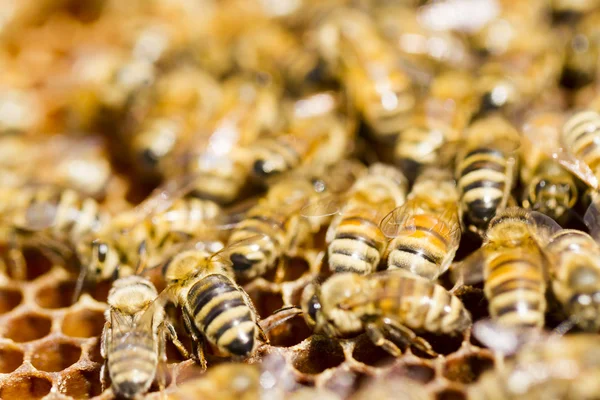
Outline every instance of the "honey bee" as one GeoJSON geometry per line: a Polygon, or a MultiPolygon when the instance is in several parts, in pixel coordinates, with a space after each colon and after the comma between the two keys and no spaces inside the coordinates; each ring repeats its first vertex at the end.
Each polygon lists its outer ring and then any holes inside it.
{"type": "Polygon", "coordinates": [[[512,207],[499,212],[490,222],[486,232],[482,248],[458,265],[459,281],[463,280],[468,283],[484,280],[484,292],[489,304],[489,311],[492,319],[502,326],[530,328],[540,328],[544,326],[544,315],[547,305],[545,294],[547,262],[546,256],[542,249],[551,234],[561,228],[557,223],[543,214],[512,207]]]}
{"type": "Polygon", "coordinates": [[[155,302],[158,294],[153,284],[149,280],[135,275],[115,280],[108,295],[109,308],[105,312],[106,322],[102,334],[101,355],[106,360],[101,372],[101,376],[104,382],[107,367],[111,379],[113,391],[116,395],[131,398],[148,391],[152,382],[156,376],[162,391],[165,386],[165,370],[157,372],[159,365],[166,363],[165,341],[167,335],[183,353],[187,351],[179,341],[174,328],[165,317],[164,309],[155,302]]]}
{"type": "MultiPolygon", "coordinates": [[[[585,331],[596,332],[600,331],[600,247],[595,239],[584,232],[578,230],[564,229],[551,236],[545,249],[551,261],[552,288],[555,295],[572,321],[585,331]]],[[[584,217],[585,222],[594,236],[598,238],[598,222],[600,218],[598,209],[596,204],[592,204],[584,217]]]]}
{"type": "Polygon", "coordinates": [[[548,156],[550,152],[558,147],[558,136],[564,120],[560,114],[549,112],[542,112],[529,117],[525,123],[523,129],[524,134],[527,139],[523,141],[521,176],[522,180],[525,184],[523,196],[523,207],[537,211],[547,215],[561,224],[566,222],[569,217],[569,210],[576,205],[578,197],[578,190],[574,177],[555,160],[548,156]]]}
{"type": "Polygon", "coordinates": [[[263,182],[270,183],[285,176],[289,173],[299,169],[306,168],[317,170],[333,165],[349,153],[349,148],[355,132],[355,124],[351,117],[341,115],[340,104],[342,100],[333,91],[323,91],[295,100],[289,113],[288,133],[257,140],[255,144],[250,147],[254,160],[252,170],[254,177],[263,182]]]}
{"type": "Polygon", "coordinates": [[[364,276],[351,273],[334,274],[319,287],[312,285],[306,287],[302,296],[302,312],[307,323],[317,333],[322,333],[332,337],[351,337],[365,332],[373,342],[395,356],[401,356],[401,351],[395,342],[411,344],[432,355],[436,354],[426,340],[417,336],[416,332],[452,335],[464,333],[471,325],[471,318],[461,301],[441,286],[417,276],[411,276],[387,271],[364,276]]]}
{"type": "MultiPolygon", "coordinates": [[[[208,128],[205,133],[198,133],[191,144],[186,144],[181,156],[183,175],[197,175],[197,183],[193,190],[195,196],[212,200],[222,203],[230,203],[238,196],[250,173],[252,158],[247,151],[248,147],[262,134],[273,131],[278,124],[279,108],[277,103],[279,94],[273,84],[264,84],[242,77],[234,77],[224,83],[222,105],[214,118],[207,123],[208,128]]],[[[181,172],[176,169],[172,172],[177,175],[181,172]]]]}
{"type": "Polygon", "coordinates": [[[433,79],[428,96],[417,104],[409,126],[399,134],[395,144],[394,157],[395,161],[412,182],[421,168],[434,164],[441,165],[446,162],[442,158],[455,155],[449,153],[443,154],[442,147],[457,143],[461,138],[462,133],[475,111],[476,107],[471,75],[466,72],[452,70],[442,72],[433,79]]]}
{"type": "Polygon", "coordinates": [[[8,235],[7,240],[11,247],[10,255],[12,269],[11,274],[15,279],[24,279],[26,274],[26,265],[20,250],[26,247],[36,247],[51,260],[57,263],[71,260],[82,237],[99,231],[109,223],[110,219],[109,214],[102,210],[97,201],[70,189],[65,189],[55,186],[46,185],[24,187],[16,189],[6,189],[1,192],[3,207],[3,223],[8,225],[8,235]]]}
{"type": "Polygon", "coordinates": [[[206,369],[206,361],[204,357],[204,343],[206,342],[222,356],[238,358],[247,358],[254,353],[258,345],[258,339],[269,342],[258,324],[258,315],[248,295],[235,281],[231,272],[231,256],[241,248],[250,246],[255,251],[259,251],[260,241],[250,237],[248,243],[241,242],[228,246],[216,254],[204,249],[193,248],[179,252],[165,262],[162,267],[163,275],[168,285],[161,295],[165,301],[170,301],[181,307],[186,327],[192,338],[195,353],[202,367],[206,369]]]}
{"type": "Polygon", "coordinates": [[[258,252],[250,239],[246,242],[250,245],[246,248],[240,246],[231,256],[234,271],[238,279],[246,280],[263,275],[269,270],[275,267],[276,261],[284,255],[293,255],[299,247],[308,242],[314,234],[326,223],[326,219],[320,218],[310,219],[302,218],[301,211],[308,203],[324,197],[326,193],[338,193],[350,187],[358,175],[362,173],[362,165],[350,162],[342,162],[331,167],[323,174],[323,178],[311,179],[301,176],[279,182],[271,187],[264,198],[254,207],[249,210],[245,218],[233,230],[229,239],[229,243],[235,243],[250,237],[259,238],[262,243],[258,252]],[[264,239],[256,236],[257,232],[264,235],[264,239]]]}
{"type": "Polygon", "coordinates": [[[155,84],[143,95],[136,96],[130,112],[133,126],[128,135],[133,158],[137,161],[133,164],[139,171],[149,176],[164,176],[168,174],[167,169],[177,149],[190,141],[193,133],[198,128],[217,112],[220,101],[221,89],[218,82],[208,74],[198,69],[193,69],[187,66],[177,68],[158,78],[155,84]]]}
{"type": "Polygon", "coordinates": [[[332,13],[323,21],[317,30],[318,44],[321,55],[347,90],[350,98],[377,138],[383,141],[395,139],[401,129],[406,127],[412,110],[416,102],[416,94],[411,77],[404,69],[397,53],[378,32],[375,24],[367,15],[357,10],[342,9],[332,13]]]}
{"type": "Polygon", "coordinates": [[[543,398],[562,399],[595,399],[600,389],[599,381],[600,369],[600,351],[597,334],[575,334],[559,337],[550,336],[537,341],[526,343],[516,354],[514,359],[507,362],[505,368],[486,372],[475,385],[469,389],[469,397],[481,399],[539,399],[543,398]]]}
{"type": "Polygon", "coordinates": [[[366,174],[358,179],[350,189],[346,195],[335,198],[325,198],[307,206],[302,212],[305,217],[321,217],[338,213],[333,219],[326,235],[326,241],[328,245],[328,261],[330,270],[334,272],[353,272],[361,274],[369,274],[375,271],[386,249],[387,240],[379,228],[379,223],[387,213],[404,203],[407,190],[407,180],[399,170],[393,166],[377,163],[370,166],[366,174]]]}
{"type": "Polygon", "coordinates": [[[459,198],[455,183],[451,173],[445,170],[434,168],[430,168],[422,173],[416,181],[406,203],[393,211],[380,222],[381,229],[384,234],[392,239],[388,246],[387,255],[387,269],[402,269],[431,280],[435,280],[440,275],[447,270],[453,259],[460,242],[461,232],[458,205],[459,198]]]}
{"type": "Polygon", "coordinates": [[[566,47],[566,54],[561,83],[566,86],[572,88],[581,88],[597,80],[598,70],[598,64],[597,60],[600,42],[600,33],[598,26],[600,15],[598,9],[584,14],[582,19],[578,21],[566,47]]]}
{"type": "Polygon", "coordinates": [[[461,213],[463,221],[469,230],[475,231],[481,235],[485,230],[488,223],[498,211],[505,208],[515,181],[517,157],[515,153],[520,144],[520,139],[514,127],[506,120],[498,116],[490,116],[474,122],[466,131],[465,144],[457,159],[456,175],[460,194],[461,213]]]}

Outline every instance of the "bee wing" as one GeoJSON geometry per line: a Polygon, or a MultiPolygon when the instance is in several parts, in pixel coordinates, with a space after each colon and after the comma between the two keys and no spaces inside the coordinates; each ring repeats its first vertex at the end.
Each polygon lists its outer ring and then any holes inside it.
{"type": "Polygon", "coordinates": [[[504,326],[490,319],[485,319],[476,322],[473,326],[473,335],[482,343],[489,348],[497,351],[505,355],[510,355],[514,354],[525,345],[532,343],[545,335],[542,332],[535,329],[521,329],[504,326]]]}
{"type": "Polygon", "coordinates": [[[401,230],[408,233],[416,231],[414,225],[407,226],[409,221],[417,212],[417,207],[413,202],[409,201],[402,205],[396,208],[387,214],[380,222],[379,227],[384,235],[389,238],[394,238],[398,236],[401,230]]]}
{"type": "Polygon", "coordinates": [[[600,211],[599,198],[595,197],[584,215],[584,223],[588,228],[592,237],[598,242],[600,242],[600,211]]]}
{"type": "Polygon", "coordinates": [[[484,280],[484,269],[486,252],[484,248],[480,248],[460,262],[453,263],[450,268],[451,280],[456,283],[461,284],[473,284],[481,282],[484,280]]]}
{"type": "Polygon", "coordinates": [[[218,266],[231,273],[234,260],[243,258],[243,262],[251,262],[253,253],[258,253],[270,244],[270,240],[267,235],[258,234],[228,245],[211,256],[208,263],[213,266],[218,266]],[[240,249],[244,249],[242,253],[240,253],[240,249]]]}
{"type": "Polygon", "coordinates": [[[542,213],[535,211],[529,211],[530,217],[534,223],[536,228],[536,235],[539,236],[542,241],[541,245],[545,246],[551,237],[556,233],[563,229],[555,220],[548,216],[542,213]]]}
{"type": "Polygon", "coordinates": [[[367,168],[360,161],[353,159],[345,159],[337,163],[326,169],[323,176],[321,178],[325,184],[325,189],[329,192],[335,194],[339,194],[349,190],[356,180],[367,172],[367,168]]]}
{"type": "Polygon", "coordinates": [[[322,217],[334,215],[339,213],[343,206],[345,202],[344,198],[334,195],[329,195],[317,199],[311,202],[302,208],[300,212],[301,216],[308,218],[315,217],[322,217]]]}

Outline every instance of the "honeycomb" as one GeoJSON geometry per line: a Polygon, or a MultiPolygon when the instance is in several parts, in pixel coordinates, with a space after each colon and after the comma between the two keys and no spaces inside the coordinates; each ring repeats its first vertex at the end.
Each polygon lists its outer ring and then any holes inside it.
{"type": "MultiPolygon", "coordinates": [[[[22,0],[15,2],[11,23],[5,25],[0,11],[0,40],[8,43],[0,55],[0,63],[7,71],[0,79],[0,89],[14,86],[30,93],[28,118],[16,127],[43,132],[74,130],[76,136],[91,129],[94,109],[85,93],[77,100],[73,114],[65,112],[66,104],[73,105],[66,89],[73,55],[70,48],[85,49],[94,45],[120,49],[132,46],[132,32],[147,19],[164,23],[164,28],[171,33],[181,26],[182,35],[206,35],[204,22],[211,16],[216,1],[156,0],[153,12],[143,13],[145,0],[124,1],[114,0],[22,0]],[[112,18],[97,18],[107,12],[112,18]]],[[[104,360],[100,353],[100,337],[105,321],[106,302],[110,281],[91,288],[73,303],[77,274],[70,266],[54,263],[33,248],[26,251],[27,277],[21,281],[0,273],[0,399],[112,399],[109,381],[104,388],[100,374],[104,360]]],[[[289,399],[377,398],[379,383],[396,381],[419,388],[426,397],[442,400],[468,399],[467,390],[486,372],[495,368],[495,356],[467,331],[463,337],[424,336],[441,356],[434,358],[410,347],[404,348],[402,357],[394,358],[363,335],[351,339],[337,340],[313,334],[299,315],[276,326],[267,333],[269,339],[247,363],[255,368],[248,373],[251,379],[259,379],[257,370],[277,375],[276,382],[289,399]]],[[[243,285],[264,323],[271,321],[274,312],[284,307],[299,305],[303,287],[328,275],[326,261],[300,254],[286,260],[281,268],[243,285]]],[[[257,399],[261,389],[255,380],[236,393],[236,382],[226,382],[216,391],[212,381],[219,368],[228,364],[211,353],[207,354],[209,369],[203,372],[192,360],[183,359],[171,343],[167,343],[167,385],[164,392],[155,381],[145,399],[193,399],[198,392],[208,398],[257,399]]],[[[228,47],[234,33],[223,32],[229,29],[239,32],[249,25],[266,18],[257,10],[267,5],[275,9],[273,16],[286,11],[273,5],[279,0],[223,0],[216,25],[224,40],[216,47],[228,47]]],[[[111,210],[122,210],[144,198],[152,190],[153,183],[141,182],[120,159],[112,160],[116,182],[109,189],[102,204],[111,210]]],[[[543,101],[565,107],[571,102],[576,106],[586,104],[597,95],[597,88],[586,87],[569,93],[558,88],[550,88],[543,101]]],[[[480,287],[465,287],[456,292],[476,321],[488,316],[486,300],[480,287]]],[[[356,141],[369,147],[361,157],[366,160],[391,160],[392,147],[385,143],[372,143],[361,135],[356,141]]],[[[211,43],[204,66],[211,74],[225,76],[228,63],[211,43]]],[[[478,239],[464,237],[456,258],[461,259],[478,247],[478,239]]],[[[367,8],[387,1],[367,0],[329,0],[333,5],[346,4],[367,8]]],[[[310,17],[296,16],[285,22],[295,29],[307,18],[319,18],[318,6],[310,17]]],[[[543,1],[535,0],[532,7],[516,7],[515,14],[538,13],[543,1]]],[[[314,253],[324,252],[324,232],[320,232],[315,241],[314,253]]],[[[150,276],[159,291],[166,286],[158,273],[150,276]]],[[[180,322],[176,327],[187,348],[191,346],[180,322]]],[[[109,135],[109,151],[120,147],[120,141],[109,135]]],[[[117,125],[110,114],[105,118],[110,132],[117,125]]],[[[548,315],[547,327],[554,327],[561,322],[548,315]]],[[[403,1],[408,5],[417,6],[428,1],[403,1]]],[[[0,247],[0,257],[8,253],[7,247],[0,247]]],[[[447,288],[451,287],[444,276],[440,278],[447,288]]],[[[182,39],[176,34],[170,37],[176,42],[182,39]]],[[[170,310],[177,321],[177,310],[170,310]]],[[[483,47],[479,53],[490,52],[483,47]]]]}

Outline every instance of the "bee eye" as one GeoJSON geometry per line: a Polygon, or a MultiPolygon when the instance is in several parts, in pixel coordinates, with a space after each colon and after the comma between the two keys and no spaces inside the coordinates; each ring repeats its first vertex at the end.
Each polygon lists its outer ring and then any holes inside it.
{"type": "Polygon", "coordinates": [[[98,260],[99,262],[103,262],[107,259],[106,258],[108,251],[108,246],[104,243],[100,243],[97,247],[97,254],[98,260]]]}
{"type": "Polygon", "coordinates": [[[317,312],[321,309],[321,305],[317,296],[313,295],[308,304],[308,309],[307,311],[309,316],[312,320],[316,322],[317,318],[317,312]]]}

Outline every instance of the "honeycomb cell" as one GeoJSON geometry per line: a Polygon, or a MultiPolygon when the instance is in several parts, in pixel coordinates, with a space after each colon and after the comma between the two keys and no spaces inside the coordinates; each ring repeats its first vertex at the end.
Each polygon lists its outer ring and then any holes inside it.
{"type": "Polygon", "coordinates": [[[0,315],[11,311],[21,303],[23,297],[21,291],[18,289],[4,288],[0,288],[0,315]]]}
{"type": "Polygon", "coordinates": [[[387,376],[400,376],[408,378],[412,380],[420,382],[425,384],[431,382],[435,377],[435,369],[432,367],[423,363],[414,363],[406,363],[392,369],[387,376]]]}
{"type": "Polygon", "coordinates": [[[302,276],[309,271],[309,263],[304,259],[300,257],[294,257],[287,260],[284,270],[284,273],[282,277],[280,277],[280,282],[294,281],[298,279],[302,276]]]}
{"type": "Polygon", "coordinates": [[[68,313],[63,320],[62,331],[65,335],[73,337],[80,337],[84,338],[98,336],[101,334],[105,321],[104,315],[101,311],[86,309],[80,310],[68,313]]]}
{"type": "MultiPolygon", "coordinates": [[[[447,355],[456,352],[461,346],[464,338],[460,335],[451,336],[449,335],[440,335],[429,333],[423,333],[419,335],[427,340],[431,345],[434,350],[438,353],[443,355],[447,355]]],[[[418,356],[424,358],[431,358],[427,355],[413,346],[412,347],[413,353],[418,356]]]]}
{"type": "Polygon", "coordinates": [[[293,359],[293,367],[300,372],[308,374],[317,374],[327,369],[335,367],[344,362],[345,358],[342,348],[338,342],[321,336],[313,336],[307,341],[307,346],[300,351],[293,359]]]}
{"type": "Polygon", "coordinates": [[[37,291],[35,298],[36,303],[42,308],[55,309],[68,307],[72,304],[75,286],[75,282],[69,281],[64,281],[57,284],[48,285],[41,288],[37,291]]]}
{"type": "Polygon", "coordinates": [[[447,361],[444,370],[444,375],[447,379],[464,383],[470,383],[474,382],[486,371],[494,367],[494,362],[492,358],[488,356],[477,354],[471,354],[464,357],[457,357],[447,361]]]}
{"type": "Polygon", "coordinates": [[[389,353],[380,347],[375,345],[366,335],[362,335],[358,340],[353,351],[352,356],[355,360],[367,365],[378,367],[388,365],[394,362],[395,358],[389,353]]]}
{"type": "Polygon", "coordinates": [[[263,319],[271,315],[275,311],[279,309],[283,306],[283,302],[281,294],[267,291],[259,289],[251,289],[248,293],[260,317],[263,319]]]}
{"type": "Polygon", "coordinates": [[[0,397],[4,400],[40,399],[47,395],[50,391],[52,387],[52,382],[47,378],[41,376],[31,375],[25,375],[13,376],[9,379],[4,381],[0,389],[0,397]]]}
{"type": "Polygon", "coordinates": [[[11,319],[6,324],[4,333],[4,337],[11,339],[16,342],[27,342],[39,339],[49,334],[52,322],[50,318],[39,314],[35,314],[27,313],[11,319]]]}
{"type": "Polygon", "coordinates": [[[109,280],[96,283],[93,288],[88,289],[88,293],[97,301],[106,303],[110,289],[112,285],[112,281],[109,280]]]}
{"type": "Polygon", "coordinates": [[[98,338],[95,342],[88,350],[88,357],[92,362],[103,363],[104,359],[102,358],[100,350],[101,342],[100,338],[98,338]]]}
{"type": "Polygon", "coordinates": [[[467,398],[466,394],[462,390],[448,388],[438,392],[435,395],[435,399],[438,400],[466,400],[467,398]]]}
{"type": "Polygon", "coordinates": [[[67,342],[54,342],[50,343],[45,343],[34,351],[31,360],[32,365],[39,370],[49,372],[57,372],[65,369],[77,362],[81,355],[81,348],[74,344],[67,342]]]}
{"type": "Polygon", "coordinates": [[[102,386],[100,380],[100,367],[92,370],[80,370],[70,371],[63,379],[58,389],[64,394],[76,399],[85,399],[100,395],[102,391],[102,386]]]}
{"type": "Polygon", "coordinates": [[[300,343],[311,335],[311,329],[306,324],[302,316],[296,316],[271,329],[267,335],[272,346],[281,347],[290,347],[300,343]]]}
{"type": "Polygon", "coordinates": [[[22,364],[23,360],[23,352],[19,349],[15,347],[11,346],[2,346],[0,349],[0,373],[10,373],[17,369],[22,364]]]}
{"type": "Polygon", "coordinates": [[[52,267],[52,263],[42,253],[37,250],[33,249],[26,249],[24,252],[27,267],[26,280],[28,281],[32,281],[41,276],[47,273],[52,267]]]}

